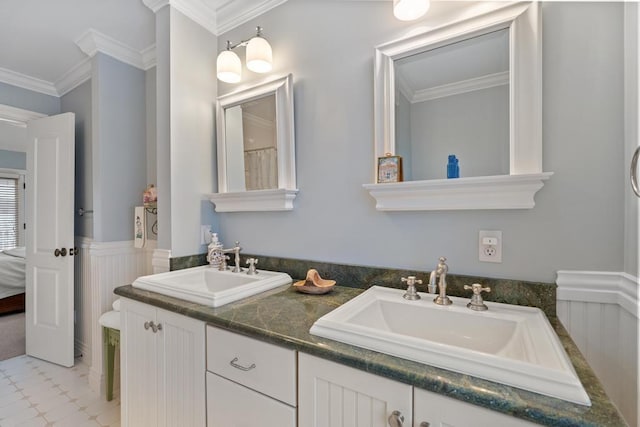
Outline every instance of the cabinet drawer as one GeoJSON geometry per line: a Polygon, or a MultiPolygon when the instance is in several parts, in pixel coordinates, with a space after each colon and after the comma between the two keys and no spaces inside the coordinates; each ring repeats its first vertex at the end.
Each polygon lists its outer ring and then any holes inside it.
{"type": "Polygon", "coordinates": [[[233,426],[263,426],[296,427],[296,412],[295,408],[211,373],[207,373],[207,420],[208,427],[233,426]]]}
{"type": "Polygon", "coordinates": [[[213,327],[207,326],[207,369],[223,377],[265,394],[293,406],[296,406],[296,352],[271,344],[213,327]]]}

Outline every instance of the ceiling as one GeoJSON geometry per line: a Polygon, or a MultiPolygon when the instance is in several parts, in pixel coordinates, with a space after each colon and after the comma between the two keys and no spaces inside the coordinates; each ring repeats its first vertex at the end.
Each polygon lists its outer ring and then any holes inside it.
{"type": "Polygon", "coordinates": [[[50,0],[0,0],[0,81],[55,96],[60,96],[77,84],[79,77],[72,74],[82,74],[82,65],[88,63],[91,46],[106,46],[124,54],[130,64],[145,69],[154,64],[144,56],[155,56],[155,11],[169,2],[217,35],[226,31],[287,0],[50,0]],[[71,77],[75,78],[74,82],[64,82],[71,77]]]}

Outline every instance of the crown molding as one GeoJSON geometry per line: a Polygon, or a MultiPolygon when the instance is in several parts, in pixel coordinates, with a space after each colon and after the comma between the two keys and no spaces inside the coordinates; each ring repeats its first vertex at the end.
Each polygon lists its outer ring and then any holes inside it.
{"type": "Polygon", "coordinates": [[[93,29],[89,29],[76,40],[76,43],[81,50],[90,57],[94,56],[99,52],[103,53],[132,66],[144,70],[144,65],[141,52],[136,50],[125,44],[93,29]]]}
{"type": "Polygon", "coordinates": [[[45,117],[48,115],[40,113],[22,109],[8,105],[0,104],[0,121],[8,122],[11,124],[22,127],[26,127],[27,122],[34,119],[45,117]]]}
{"type": "Polygon", "coordinates": [[[22,74],[8,69],[0,68],[0,82],[1,82],[36,92],[52,96],[59,96],[56,87],[50,82],[40,79],[22,74]]]}
{"type": "Polygon", "coordinates": [[[143,68],[145,71],[156,66],[157,64],[156,48],[156,44],[154,43],[141,51],[140,53],[142,58],[143,68]]]}
{"type": "Polygon", "coordinates": [[[270,10],[286,2],[288,0],[236,0],[227,2],[218,8],[211,7],[209,3],[203,0],[143,0],[143,3],[155,13],[165,6],[170,5],[217,36],[226,32],[257,17],[270,10]]]}
{"type": "Polygon", "coordinates": [[[54,84],[59,95],[57,96],[62,96],[66,94],[91,78],[92,67],[90,58],[86,58],[77,64],[68,71],[59,79],[54,84]]]}
{"type": "Polygon", "coordinates": [[[204,0],[143,0],[144,4],[155,13],[156,13],[165,6],[169,5],[173,7],[195,22],[199,24],[215,35],[217,35],[217,17],[216,10],[211,7],[204,0]]]}
{"type": "Polygon", "coordinates": [[[256,2],[255,0],[237,0],[228,2],[217,10],[218,15],[217,26],[217,35],[222,34],[257,17],[278,6],[286,2],[288,0],[265,0],[256,2]]]}
{"type": "Polygon", "coordinates": [[[154,12],[152,13],[157,13],[157,11],[168,4],[169,4],[169,0],[142,0],[145,6],[146,6],[154,12]]]}
{"type": "Polygon", "coordinates": [[[409,101],[413,104],[450,96],[462,94],[470,92],[509,84],[509,71],[496,73],[465,80],[421,90],[415,91],[409,101]]]}

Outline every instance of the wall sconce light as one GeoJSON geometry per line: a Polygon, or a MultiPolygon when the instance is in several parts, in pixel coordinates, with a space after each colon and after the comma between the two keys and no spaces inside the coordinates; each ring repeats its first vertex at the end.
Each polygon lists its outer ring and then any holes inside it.
{"type": "Polygon", "coordinates": [[[393,0],[393,13],[396,18],[403,21],[409,21],[417,19],[423,16],[428,10],[430,6],[430,0],[393,0]]]}
{"type": "Polygon", "coordinates": [[[237,54],[232,50],[241,46],[246,46],[246,64],[248,69],[257,73],[265,73],[271,71],[272,67],[272,49],[267,40],[262,37],[262,29],[259,25],[256,29],[256,36],[250,39],[242,41],[233,45],[227,40],[227,49],[219,54],[217,60],[217,78],[222,81],[229,83],[238,83],[241,79],[241,61],[237,54]]]}

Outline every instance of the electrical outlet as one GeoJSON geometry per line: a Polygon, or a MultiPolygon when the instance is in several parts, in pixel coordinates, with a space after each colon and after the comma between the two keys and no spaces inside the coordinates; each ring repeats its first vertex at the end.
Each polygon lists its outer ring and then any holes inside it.
{"type": "Polygon", "coordinates": [[[485,230],[481,230],[479,233],[478,244],[479,252],[479,261],[484,262],[502,263],[502,231],[498,230],[489,231],[485,230]]]}
{"type": "Polygon", "coordinates": [[[201,245],[208,244],[211,242],[211,225],[201,225],[201,236],[200,243],[201,245]]]}

